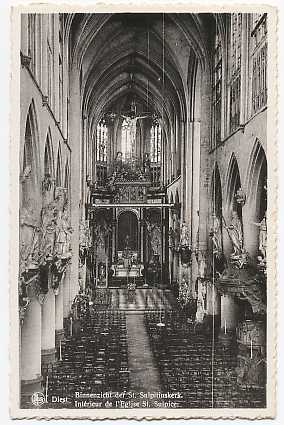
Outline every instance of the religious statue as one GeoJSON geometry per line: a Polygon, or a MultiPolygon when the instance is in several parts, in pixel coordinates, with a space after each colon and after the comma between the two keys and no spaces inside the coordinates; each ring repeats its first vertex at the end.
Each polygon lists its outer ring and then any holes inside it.
{"type": "Polygon", "coordinates": [[[153,256],[158,255],[159,257],[161,250],[161,230],[159,225],[157,224],[153,224],[149,222],[146,223],[148,232],[150,236],[150,241],[152,250],[152,254],[153,256]]]}
{"type": "Polygon", "coordinates": [[[148,153],[144,153],[143,166],[143,170],[145,175],[150,175],[150,167],[151,163],[150,158],[148,153]]]}
{"type": "Polygon", "coordinates": [[[125,238],[125,243],[124,250],[130,250],[130,245],[129,241],[130,239],[128,233],[125,238]]]}
{"type": "Polygon", "coordinates": [[[237,211],[233,210],[232,213],[231,223],[229,226],[225,226],[227,230],[233,246],[233,250],[232,257],[241,255],[243,250],[243,236],[242,225],[240,219],[239,219],[237,211]]]}
{"type": "Polygon", "coordinates": [[[127,126],[130,131],[131,149],[131,156],[134,154],[135,150],[136,135],[137,125],[137,121],[140,119],[148,118],[148,116],[139,116],[131,118],[132,117],[122,115],[123,118],[125,119],[126,123],[127,126]]]}
{"type": "Polygon", "coordinates": [[[198,254],[198,274],[201,279],[204,279],[205,277],[207,265],[206,262],[206,254],[204,251],[200,251],[199,249],[198,254]]]}
{"type": "Polygon", "coordinates": [[[41,233],[40,252],[42,256],[46,259],[50,259],[53,255],[55,236],[57,220],[57,210],[54,203],[50,203],[42,209],[41,216],[41,233]]]}
{"type": "Polygon", "coordinates": [[[181,226],[180,241],[180,245],[183,247],[190,246],[190,242],[189,229],[187,223],[183,222],[181,226]]]}
{"type": "Polygon", "coordinates": [[[221,226],[221,222],[220,218],[215,215],[217,214],[213,214],[212,217],[212,228],[210,234],[212,238],[213,246],[213,255],[214,255],[219,258],[221,256],[222,252],[222,239],[221,226]]]}
{"type": "Polygon", "coordinates": [[[122,152],[118,151],[120,152],[117,152],[116,157],[114,163],[114,172],[120,172],[122,168],[122,152]]]}
{"type": "Polygon", "coordinates": [[[197,300],[197,304],[196,319],[196,323],[202,323],[204,319],[205,313],[204,305],[204,301],[202,296],[199,296],[197,300]]]}
{"type": "Polygon", "coordinates": [[[255,225],[259,227],[259,250],[264,260],[266,260],[267,240],[267,226],[266,211],[261,222],[258,223],[254,222],[255,225]]]}
{"type": "Polygon", "coordinates": [[[70,223],[69,216],[67,209],[65,208],[60,214],[57,223],[56,237],[55,248],[56,254],[62,257],[67,257],[71,256],[71,240],[72,228],[70,223]]]}
{"type": "Polygon", "coordinates": [[[168,242],[169,248],[173,248],[174,247],[175,233],[172,227],[170,227],[168,234],[168,242]]]}

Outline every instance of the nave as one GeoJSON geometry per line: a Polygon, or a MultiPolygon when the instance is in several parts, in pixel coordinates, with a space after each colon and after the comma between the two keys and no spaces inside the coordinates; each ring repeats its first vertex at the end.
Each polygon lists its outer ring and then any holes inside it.
{"type": "MultiPolygon", "coordinates": [[[[165,392],[176,393],[177,408],[267,408],[266,386],[269,376],[270,346],[273,340],[272,316],[267,313],[267,277],[271,271],[267,266],[268,231],[272,224],[273,191],[268,183],[267,140],[268,94],[266,77],[268,13],[162,13],[27,13],[21,15],[20,119],[19,180],[19,268],[17,276],[17,319],[19,323],[19,403],[26,407],[81,408],[90,393],[125,391],[134,404],[148,402],[154,407],[160,402],[170,403],[171,399],[158,396],[165,392]],[[151,400],[135,394],[144,391],[154,395],[151,400]],[[88,396],[81,399],[74,394],[80,391],[88,396]],[[52,396],[62,398],[53,403],[52,396]]],[[[91,401],[114,403],[117,398],[100,400],[91,401]]]]}
{"type": "MultiPolygon", "coordinates": [[[[179,306],[161,303],[161,298],[156,294],[158,308],[144,309],[142,313],[134,313],[125,309],[104,309],[92,306],[79,316],[76,322],[65,322],[65,337],[57,351],[57,363],[42,368],[43,390],[48,402],[43,408],[134,408],[156,408],[160,407],[181,408],[234,408],[261,407],[265,402],[265,387],[264,382],[251,386],[237,386],[237,350],[235,344],[222,343],[217,334],[209,337],[205,329],[197,329],[193,322],[189,320],[179,306]],[[168,393],[175,394],[177,398],[166,397],[168,393]],[[141,392],[150,396],[141,399],[141,392]]],[[[31,407],[28,402],[24,407],[31,407]]]]}

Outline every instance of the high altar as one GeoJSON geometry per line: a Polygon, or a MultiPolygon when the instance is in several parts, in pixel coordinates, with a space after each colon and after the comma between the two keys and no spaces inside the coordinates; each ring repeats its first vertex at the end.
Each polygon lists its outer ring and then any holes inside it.
{"type": "Polygon", "coordinates": [[[165,203],[165,193],[159,189],[153,189],[149,164],[133,158],[123,161],[119,157],[113,162],[112,172],[104,187],[94,187],[90,204],[88,208],[89,220],[93,242],[94,261],[108,264],[109,281],[117,279],[138,278],[145,280],[145,270],[149,264],[153,263],[154,259],[159,259],[159,264],[167,264],[165,244],[167,243],[166,228],[168,209],[165,203]]]}

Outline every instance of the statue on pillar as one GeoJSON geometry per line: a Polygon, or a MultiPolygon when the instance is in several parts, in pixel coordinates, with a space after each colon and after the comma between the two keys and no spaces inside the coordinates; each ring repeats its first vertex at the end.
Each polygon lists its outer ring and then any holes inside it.
{"type": "Polygon", "coordinates": [[[261,222],[258,223],[254,222],[255,225],[259,227],[259,250],[264,260],[266,260],[267,240],[267,213],[265,212],[264,216],[261,222]]]}
{"type": "Polygon", "coordinates": [[[233,250],[232,257],[240,256],[242,254],[243,250],[243,234],[242,225],[240,219],[239,219],[237,211],[233,210],[232,212],[231,221],[230,225],[225,227],[227,230],[231,241],[233,246],[233,250]]]}
{"type": "Polygon", "coordinates": [[[183,222],[181,226],[180,239],[180,244],[182,247],[186,247],[190,246],[190,238],[189,229],[187,223],[183,222]]]}
{"type": "Polygon", "coordinates": [[[161,244],[162,246],[161,239],[161,230],[159,225],[157,224],[153,224],[149,222],[146,223],[148,232],[150,237],[150,241],[152,252],[152,257],[156,256],[160,256],[161,252],[161,244]]]}
{"type": "Polygon", "coordinates": [[[55,236],[57,220],[57,212],[53,202],[46,205],[48,206],[43,207],[41,214],[41,232],[40,251],[40,255],[46,260],[51,260],[53,256],[54,252],[54,248],[55,236]]]}
{"type": "Polygon", "coordinates": [[[210,234],[211,238],[212,236],[213,248],[213,255],[214,255],[218,258],[220,258],[222,254],[222,237],[221,226],[221,222],[220,218],[215,215],[217,214],[213,214],[212,217],[212,226],[210,234]]]}

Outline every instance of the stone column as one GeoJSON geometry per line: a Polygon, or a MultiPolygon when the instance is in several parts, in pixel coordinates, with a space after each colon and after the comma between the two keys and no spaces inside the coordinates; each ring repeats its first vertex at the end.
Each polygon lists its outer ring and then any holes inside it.
{"type": "Polygon", "coordinates": [[[221,312],[221,302],[220,295],[218,291],[215,286],[211,283],[207,283],[207,315],[210,316],[220,316],[221,312]]]}
{"type": "Polygon", "coordinates": [[[82,133],[81,129],[82,125],[82,120],[81,103],[79,69],[74,65],[70,72],[70,93],[69,126],[69,142],[72,150],[71,159],[71,223],[73,231],[72,236],[72,259],[70,271],[70,286],[71,302],[79,291],[78,275],[79,257],[79,226],[81,214],[80,206],[82,201],[80,197],[82,192],[81,183],[81,168],[82,160],[81,155],[82,133]]]}
{"type": "Polygon", "coordinates": [[[64,275],[58,289],[58,292],[55,297],[55,342],[56,346],[58,346],[60,341],[64,338],[63,316],[63,299],[64,295],[63,291],[64,291],[63,285],[64,279],[64,275]]]}
{"type": "Polygon", "coordinates": [[[30,401],[30,398],[33,393],[41,390],[41,315],[41,306],[37,298],[33,296],[26,312],[21,332],[21,349],[20,362],[21,384],[21,397],[23,401],[30,401]]]}
{"type": "Polygon", "coordinates": [[[42,324],[41,355],[43,364],[49,364],[55,362],[55,352],[56,354],[55,345],[55,295],[53,290],[50,287],[49,290],[45,297],[42,307],[42,324]]]}
{"type": "Polygon", "coordinates": [[[67,267],[63,280],[62,284],[63,296],[63,317],[66,318],[68,317],[70,311],[71,303],[71,295],[70,290],[71,292],[70,283],[70,266],[67,266],[67,267]]]}
{"type": "Polygon", "coordinates": [[[222,294],[221,299],[221,330],[225,333],[229,331],[235,331],[238,321],[238,307],[234,299],[231,295],[227,294],[222,294]]]}

